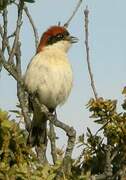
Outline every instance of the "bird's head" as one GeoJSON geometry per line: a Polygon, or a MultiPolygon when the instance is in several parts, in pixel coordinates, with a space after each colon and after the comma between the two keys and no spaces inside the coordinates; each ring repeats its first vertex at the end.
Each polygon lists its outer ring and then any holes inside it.
{"type": "Polygon", "coordinates": [[[38,53],[42,51],[43,51],[44,47],[51,46],[49,47],[53,46],[52,47],[56,46],[60,48],[62,48],[66,51],[68,50],[72,43],[75,43],[79,40],[75,37],[71,36],[65,27],[59,26],[54,26],[50,27],[46,32],[44,32],[42,36],[38,47],[37,52],[38,53]]]}

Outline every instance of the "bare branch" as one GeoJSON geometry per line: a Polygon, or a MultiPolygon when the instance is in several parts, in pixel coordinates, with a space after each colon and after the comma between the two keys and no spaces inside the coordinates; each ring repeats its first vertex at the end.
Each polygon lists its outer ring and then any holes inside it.
{"type": "Polygon", "coordinates": [[[16,59],[16,68],[19,75],[21,76],[21,51],[20,46],[21,48],[21,44],[18,40],[16,51],[15,53],[16,59]]]}
{"type": "Polygon", "coordinates": [[[11,74],[14,79],[22,84],[23,84],[23,81],[20,76],[19,76],[15,66],[13,65],[15,64],[10,64],[6,62],[5,58],[1,49],[0,50],[0,61],[3,65],[6,70],[11,74]]]}
{"type": "Polygon", "coordinates": [[[4,52],[5,49],[7,44],[7,12],[8,14],[7,9],[4,9],[3,14],[3,23],[4,21],[3,29],[4,29],[2,43],[2,51],[4,52]]]}
{"type": "Polygon", "coordinates": [[[44,114],[46,115],[48,120],[57,127],[58,127],[64,130],[66,133],[68,137],[68,139],[67,146],[65,154],[63,161],[62,167],[61,167],[63,170],[65,174],[70,174],[71,170],[71,158],[75,142],[76,138],[76,132],[73,127],[70,127],[64,123],[58,120],[56,116],[55,117],[52,113],[51,114],[48,110],[46,106],[40,104],[37,98],[34,98],[35,103],[40,107],[42,113],[46,113],[44,114]]]}
{"type": "Polygon", "coordinates": [[[55,164],[57,160],[56,149],[56,136],[53,124],[50,122],[49,124],[50,128],[49,135],[48,135],[50,140],[51,146],[51,152],[54,165],[55,164]]]}
{"type": "MultiPolygon", "coordinates": [[[[28,95],[25,91],[24,84],[23,87],[21,83],[20,85],[20,82],[17,81],[17,96],[19,100],[22,113],[24,117],[25,125],[28,132],[30,131],[31,127],[31,122],[29,110],[28,95]]],[[[18,42],[16,50],[16,55],[15,53],[16,59],[16,68],[18,72],[18,74],[21,78],[21,52],[20,48],[21,44],[18,40],[18,42]]]]}
{"type": "Polygon", "coordinates": [[[89,11],[87,7],[86,8],[84,12],[85,16],[85,41],[86,51],[87,59],[86,57],[87,60],[88,70],[90,78],[91,84],[92,89],[95,97],[97,100],[98,96],[96,90],[95,84],[94,81],[93,74],[91,69],[90,60],[89,50],[89,46],[88,35],[89,37],[88,26],[89,20],[88,19],[89,11]]]}
{"type": "Polygon", "coordinates": [[[65,24],[64,23],[64,27],[66,27],[66,29],[69,25],[71,21],[77,12],[82,2],[82,0],[79,0],[76,7],[75,8],[72,14],[65,24]]]}
{"type": "Polygon", "coordinates": [[[37,155],[37,157],[39,161],[42,165],[44,165],[48,163],[46,156],[46,150],[47,146],[44,145],[46,144],[42,144],[41,147],[37,146],[35,148],[37,155]]]}
{"type": "Polygon", "coordinates": [[[106,157],[105,160],[105,165],[104,174],[105,174],[107,179],[110,180],[111,180],[112,174],[111,160],[111,145],[106,145],[104,148],[106,157]]]}
{"type": "Polygon", "coordinates": [[[20,2],[18,6],[18,16],[16,29],[15,33],[15,37],[12,49],[9,57],[8,62],[11,63],[13,62],[13,58],[15,54],[17,45],[18,43],[19,36],[20,30],[22,23],[22,14],[24,3],[25,2],[21,1],[20,2]]]}
{"type": "Polygon", "coordinates": [[[0,25],[0,32],[2,39],[2,49],[3,53],[4,51],[7,46],[8,54],[10,54],[10,47],[7,35],[7,27],[8,29],[7,24],[8,24],[7,19],[7,13],[8,13],[6,8],[3,12],[3,29],[0,25]]]}
{"type": "Polygon", "coordinates": [[[9,39],[15,36],[16,34],[15,30],[13,33],[8,36],[8,40],[9,39]]]}
{"type": "Polygon", "coordinates": [[[0,34],[3,39],[3,29],[1,25],[0,26],[0,34]]]}
{"type": "Polygon", "coordinates": [[[35,43],[36,49],[37,50],[39,38],[38,35],[37,28],[36,28],[32,18],[27,7],[26,6],[25,4],[24,9],[24,10],[28,18],[33,29],[35,39],[35,43]]]}
{"type": "Polygon", "coordinates": [[[31,122],[29,110],[28,106],[29,108],[28,103],[28,95],[25,91],[24,89],[18,81],[17,84],[17,94],[20,104],[23,116],[24,116],[25,125],[28,132],[30,132],[31,126],[31,122]]]}
{"type": "Polygon", "coordinates": [[[119,153],[118,149],[116,149],[111,156],[111,163],[113,160],[117,155],[119,153]]]}
{"type": "MultiPolygon", "coordinates": [[[[0,26],[0,30],[1,40],[3,37],[3,30],[1,24],[0,26]]],[[[0,57],[0,73],[2,69],[2,62],[0,57]]],[[[1,51],[2,51],[2,50],[1,49],[1,51]]]]}

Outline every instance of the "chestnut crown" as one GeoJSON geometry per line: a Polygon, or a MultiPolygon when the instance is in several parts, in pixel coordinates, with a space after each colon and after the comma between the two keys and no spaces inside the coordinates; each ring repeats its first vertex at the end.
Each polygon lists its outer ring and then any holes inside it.
{"type": "Polygon", "coordinates": [[[61,26],[53,26],[51,27],[45,32],[43,34],[40,41],[37,51],[37,53],[41,51],[42,51],[43,47],[54,44],[55,43],[62,40],[71,41],[69,42],[73,43],[77,42],[77,38],[76,38],[72,36],[70,36],[70,35],[66,28],[61,26]]]}

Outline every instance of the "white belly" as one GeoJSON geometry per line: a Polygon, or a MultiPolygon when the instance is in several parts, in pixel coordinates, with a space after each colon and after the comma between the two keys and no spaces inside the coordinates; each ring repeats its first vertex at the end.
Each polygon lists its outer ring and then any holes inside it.
{"type": "Polygon", "coordinates": [[[71,90],[72,84],[72,72],[71,67],[68,61],[65,53],[62,53],[58,52],[55,56],[52,54],[50,55],[47,53],[40,52],[42,53],[37,54],[32,60],[26,72],[25,77],[25,83],[29,91],[32,93],[36,92],[38,95],[41,103],[46,105],[46,106],[50,108],[54,108],[58,105],[64,103],[68,97],[71,90]]]}

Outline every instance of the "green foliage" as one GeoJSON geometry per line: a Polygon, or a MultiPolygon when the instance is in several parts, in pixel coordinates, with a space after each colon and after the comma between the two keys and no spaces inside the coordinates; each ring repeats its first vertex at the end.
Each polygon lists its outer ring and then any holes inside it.
{"type": "Polygon", "coordinates": [[[8,113],[0,110],[0,179],[7,179],[8,176],[11,179],[15,179],[24,175],[25,176],[23,177],[28,176],[28,163],[32,164],[32,162],[34,159],[34,155],[32,151],[28,148],[26,148],[26,135],[25,131],[20,129],[18,124],[13,120],[11,120],[10,122],[8,113]]]}
{"type": "MultiPolygon", "coordinates": [[[[122,105],[123,109],[126,110],[126,99],[125,99],[122,105]]],[[[126,88],[125,86],[122,92],[122,95],[123,93],[126,97],[126,88]]]]}
{"type": "Polygon", "coordinates": [[[117,110],[117,101],[115,100],[105,100],[102,98],[97,99],[99,100],[93,100],[95,99],[90,100],[88,104],[89,111],[93,113],[92,114],[91,118],[95,118],[95,122],[102,125],[103,132],[105,137],[109,140],[109,143],[114,146],[121,142],[123,142],[124,143],[126,135],[126,113],[118,113],[117,110]]]}
{"type": "Polygon", "coordinates": [[[56,174],[56,170],[58,169],[60,165],[60,160],[54,167],[48,164],[44,166],[41,166],[38,162],[35,153],[27,146],[26,145],[27,134],[25,130],[20,128],[18,123],[17,123],[13,120],[9,120],[9,116],[7,112],[0,110],[0,179],[3,180],[9,179],[10,180],[37,180],[42,179],[44,180],[49,179],[49,180],[53,179],[56,174]]]}
{"type": "MultiPolygon", "coordinates": [[[[81,145],[82,150],[81,154],[76,160],[72,160],[72,174],[68,177],[63,176],[60,180],[88,180],[92,176],[106,175],[107,171],[112,173],[111,175],[111,179],[117,178],[121,178],[120,171],[124,176],[124,180],[126,173],[125,169],[126,159],[126,142],[125,144],[126,136],[126,113],[124,107],[124,112],[118,113],[117,110],[117,100],[106,100],[102,98],[96,99],[91,99],[87,105],[88,108],[91,113],[90,119],[93,119],[93,121],[101,126],[99,130],[95,133],[94,135],[88,127],[87,132],[78,137],[78,149],[81,145]]],[[[55,165],[46,164],[43,166],[39,163],[34,152],[30,147],[26,146],[27,134],[26,130],[21,128],[19,124],[15,120],[11,120],[7,112],[0,110],[0,179],[3,180],[42,180],[53,180],[58,172],[62,162],[62,158],[63,153],[59,154],[60,150],[57,149],[58,160],[55,165]]],[[[22,117],[19,111],[14,111],[18,116],[19,122],[22,117]]],[[[122,108],[126,102],[125,99],[122,108]]]]}
{"type": "Polygon", "coordinates": [[[4,10],[9,3],[10,3],[9,0],[0,0],[0,10],[4,10]]]}
{"type": "MultiPolygon", "coordinates": [[[[126,115],[125,111],[120,113],[117,112],[117,101],[115,100],[106,100],[102,98],[98,98],[97,100],[95,99],[91,99],[87,105],[87,106],[89,110],[92,114],[91,114],[90,118],[94,120],[94,122],[101,125],[101,128],[93,135],[90,129],[88,127],[86,137],[83,135],[79,137],[78,141],[80,145],[78,146],[83,146],[83,150],[82,153],[76,162],[76,166],[81,169],[80,170],[81,174],[85,174],[88,173],[97,175],[98,174],[105,174],[106,172],[106,167],[111,174],[111,178],[115,177],[117,178],[121,177],[120,172],[123,174],[123,172],[126,179],[126,166],[125,168],[126,162],[126,153],[125,155],[126,149],[126,115]],[[108,149],[109,147],[109,151],[108,153],[108,149]],[[109,168],[108,168],[108,164],[109,164],[109,168]]],[[[124,106],[126,103],[125,99],[124,102],[122,106],[125,110],[124,106]]]]}

